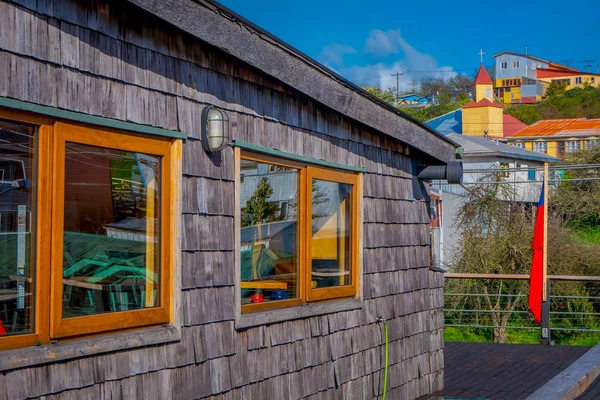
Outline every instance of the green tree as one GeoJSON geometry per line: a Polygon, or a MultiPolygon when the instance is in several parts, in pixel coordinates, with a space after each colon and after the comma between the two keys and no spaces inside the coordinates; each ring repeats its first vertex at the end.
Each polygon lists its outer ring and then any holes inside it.
{"type": "Polygon", "coordinates": [[[461,102],[467,100],[467,101],[470,100],[468,93],[462,92],[457,95],[456,100],[457,102],[461,102]]]}
{"type": "MultiPolygon", "coordinates": [[[[482,184],[474,186],[470,191],[459,213],[459,220],[457,226],[461,226],[458,255],[451,271],[465,273],[514,274],[528,273],[531,261],[532,213],[525,203],[510,201],[515,195],[509,186],[501,185],[482,184]]],[[[480,281],[457,281],[455,285],[469,285],[469,288],[457,287],[453,289],[464,292],[476,292],[483,296],[477,297],[473,306],[480,310],[490,310],[483,318],[490,318],[488,325],[500,327],[507,326],[513,312],[523,301],[521,295],[528,289],[525,282],[513,280],[501,280],[492,279],[480,281]],[[494,292],[504,296],[493,296],[494,292]]],[[[493,328],[493,339],[495,343],[505,343],[507,334],[505,328],[493,328]]]]}
{"type": "MultiPolygon", "coordinates": [[[[558,213],[568,222],[573,226],[577,225],[591,227],[600,225],[600,180],[592,180],[595,179],[600,179],[600,170],[596,168],[586,168],[582,169],[565,170],[564,177],[570,179],[585,179],[583,180],[563,181],[554,192],[553,200],[553,204],[558,213]]],[[[600,147],[593,147],[593,148],[566,154],[564,159],[561,164],[565,166],[587,164],[600,164],[600,147]]]]}
{"type": "Polygon", "coordinates": [[[391,105],[393,105],[396,103],[395,88],[388,88],[385,92],[379,87],[364,87],[363,89],[372,95],[378,98],[391,105]]]}
{"type": "Polygon", "coordinates": [[[550,85],[549,91],[546,92],[547,96],[540,103],[531,105],[510,105],[505,108],[505,112],[527,124],[533,123],[543,119],[576,118],[600,118],[600,88],[590,86],[585,88],[576,88],[566,91],[562,90],[556,83],[554,86],[550,85]]]}
{"type": "Polygon", "coordinates": [[[466,93],[470,90],[473,85],[473,80],[465,75],[456,75],[448,80],[448,83],[452,89],[454,91],[458,93],[466,93]]]}
{"type": "Polygon", "coordinates": [[[439,97],[447,94],[451,95],[452,91],[452,87],[444,78],[438,77],[429,77],[421,79],[420,84],[420,95],[426,95],[433,94],[439,97]]]}
{"type": "MultiPolygon", "coordinates": [[[[452,272],[500,274],[528,274],[531,266],[531,247],[536,210],[526,203],[515,200],[515,194],[511,185],[496,184],[473,185],[459,213],[460,239],[456,257],[452,264],[452,272]]],[[[523,294],[527,293],[528,285],[527,281],[490,279],[486,280],[459,280],[451,282],[448,291],[462,293],[477,293],[483,295],[474,299],[470,307],[475,310],[488,310],[480,316],[475,317],[479,313],[468,313],[480,321],[469,321],[477,325],[491,325],[500,327],[523,322],[514,311],[527,309],[523,294]]],[[[558,212],[557,191],[551,191],[549,200],[550,208],[548,216],[548,273],[559,275],[597,275],[600,264],[600,247],[581,243],[573,233],[564,215],[558,212]]],[[[551,293],[558,295],[589,293],[597,287],[579,282],[554,282],[551,293]]],[[[558,310],[591,310],[592,303],[585,299],[570,299],[554,306],[558,310]]],[[[492,332],[494,343],[504,343],[507,338],[506,328],[493,328],[492,332]]],[[[450,300],[449,309],[463,309],[465,304],[456,304],[463,298],[457,297],[450,300]]],[[[566,326],[573,321],[567,317],[556,317],[556,323],[566,326]]],[[[566,332],[561,334],[563,341],[568,339],[566,332]]],[[[493,181],[495,177],[490,175],[486,180],[493,181]]]]}
{"type": "Polygon", "coordinates": [[[545,92],[545,96],[548,97],[552,97],[561,95],[565,93],[566,91],[566,84],[551,83],[547,88],[545,92]]]}
{"type": "Polygon", "coordinates": [[[273,190],[266,177],[262,177],[253,194],[246,203],[246,206],[241,215],[242,223],[242,227],[252,226],[258,224],[273,222],[278,220],[277,215],[279,208],[277,204],[273,202],[269,202],[270,197],[273,195],[273,190]]]}
{"type": "Polygon", "coordinates": [[[530,125],[542,119],[542,117],[537,110],[536,105],[509,105],[505,107],[504,112],[523,122],[528,125],[530,125]]]}

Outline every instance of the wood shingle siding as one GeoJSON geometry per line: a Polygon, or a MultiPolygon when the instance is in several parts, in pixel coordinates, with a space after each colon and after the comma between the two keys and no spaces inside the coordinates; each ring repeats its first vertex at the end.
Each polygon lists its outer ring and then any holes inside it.
{"type": "MultiPolygon", "coordinates": [[[[181,257],[178,287],[180,341],[0,372],[0,400],[33,398],[56,399],[297,399],[365,399],[378,397],[383,389],[383,326],[375,321],[381,315],[390,326],[388,398],[412,399],[438,391],[443,386],[443,274],[429,270],[429,219],[427,202],[414,199],[412,188],[413,160],[426,163],[451,156],[453,148],[415,124],[385,109],[391,119],[374,121],[365,114],[378,105],[348,89],[336,91],[337,77],[319,89],[320,82],[303,82],[290,75],[295,64],[272,66],[286,71],[287,84],[250,65],[265,53],[242,61],[129,4],[116,1],[38,0],[0,1],[0,96],[37,104],[187,133],[182,152],[181,210],[179,240],[181,257]],[[233,139],[307,157],[367,169],[363,176],[363,213],[362,308],[239,330],[235,328],[235,178],[233,149],[228,148],[210,158],[201,148],[201,110],[210,103],[228,112],[233,139]],[[310,84],[319,91],[317,100],[299,90],[310,84]],[[428,146],[436,149],[436,155],[424,153],[428,146]],[[391,128],[386,132],[375,130],[377,126],[391,128]],[[361,115],[360,104],[369,104],[361,115]],[[403,142],[387,134],[405,137],[403,142]]],[[[215,29],[213,18],[221,18],[211,3],[189,3],[207,19],[196,24],[203,29],[215,29]]],[[[178,2],[154,2],[156,7],[170,7],[178,2]]],[[[310,63],[293,73],[300,78],[310,63]]],[[[230,40],[242,37],[233,32],[230,40]]]]}

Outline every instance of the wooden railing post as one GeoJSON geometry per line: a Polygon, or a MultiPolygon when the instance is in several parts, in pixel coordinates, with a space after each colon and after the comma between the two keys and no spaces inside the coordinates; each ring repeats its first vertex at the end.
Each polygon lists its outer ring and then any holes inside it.
{"type": "Polygon", "coordinates": [[[540,345],[551,345],[550,322],[550,286],[551,280],[547,278],[545,283],[546,291],[546,295],[547,295],[542,304],[541,328],[541,332],[540,345]]]}

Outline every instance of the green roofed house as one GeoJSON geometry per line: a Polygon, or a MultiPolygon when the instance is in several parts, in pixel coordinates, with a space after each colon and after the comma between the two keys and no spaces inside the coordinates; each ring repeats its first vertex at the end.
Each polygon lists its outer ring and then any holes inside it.
{"type": "Polygon", "coordinates": [[[0,400],[40,398],[67,399],[263,399],[380,398],[385,389],[388,399],[415,399],[435,393],[443,387],[443,273],[430,267],[430,197],[424,179],[462,178],[456,143],[379,100],[247,20],[213,1],[0,0],[0,353],[0,400]]]}

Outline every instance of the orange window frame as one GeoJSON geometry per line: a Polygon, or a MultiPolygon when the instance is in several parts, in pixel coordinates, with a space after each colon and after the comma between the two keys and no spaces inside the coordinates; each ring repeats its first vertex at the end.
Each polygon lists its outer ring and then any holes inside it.
{"type": "MultiPolygon", "coordinates": [[[[359,245],[360,241],[360,210],[362,187],[360,174],[347,172],[308,165],[304,163],[251,152],[243,151],[239,148],[235,148],[235,156],[237,160],[241,159],[297,169],[299,173],[298,204],[298,297],[293,299],[241,305],[241,313],[247,313],[272,310],[297,306],[316,301],[356,297],[358,295],[360,259],[359,245]],[[352,185],[351,212],[351,284],[346,286],[339,286],[330,288],[312,289],[310,283],[312,279],[311,237],[312,225],[312,178],[339,183],[346,183],[352,185]]],[[[239,248],[235,257],[241,258],[239,248]]],[[[240,188],[238,187],[236,196],[239,196],[240,188]]]]}
{"type": "Polygon", "coordinates": [[[33,279],[33,326],[32,333],[0,337],[0,350],[32,346],[38,343],[50,343],[49,324],[49,285],[39,285],[39,282],[50,282],[50,257],[50,236],[46,234],[50,229],[51,191],[51,173],[52,169],[51,144],[53,129],[52,122],[50,118],[19,111],[9,110],[0,108],[0,118],[6,120],[34,125],[38,127],[34,144],[34,178],[36,182],[34,200],[36,204],[35,236],[34,240],[35,250],[31,275],[28,279],[33,279]]]}
{"type": "MultiPolygon", "coordinates": [[[[351,232],[350,242],[351,250],[350,271],[351,283],[348,285],[326,288],[314,289],[308,284],[306,296],[307,301],[317,301],[356,296],[358,287],[359,251],[359,231],[358,227],[359,213],[359,176],[354,174],[309,166],[307,179],[309,188],[312,186],[312,180],[315,179],[338,183],[348,184],[352,186],[350,210],[351,232]]],[[[307,200],[307,227],[309,234],[307,238],[307,262],[306,267],[307,283],[312,281],[312,242],[310,235],[312,224],[312,197],[307,200]]]]}
{"type": "Polygon", "coordinates": [[[172,266],[174,259],[172,205],[178,192],[172,185],[176,168],[175,163],[181,156],[180,145],[176,139],[158,137],[154,138],[76,123],[62,122],[52,118],[31,113],[0,108],[0,119],[37,125],[34,158],[35,181],[37,185],[34,199],[36,203],[34,264],[31,269],[33,282],[33,333],[0,337],[0,350],[32,346],[39,343],[50,343],[52,339],[69,338],[92,334],[158,325],[171,322],[172,316],[172,266]],[[140,152],[161,157],[160,211],[160,302],[157,307],[140,310],[114,312],[89,316],[62,319],[63,260],[64,188],[65,148],[66,142],[85,144],[127,151],[140,152]]]}

